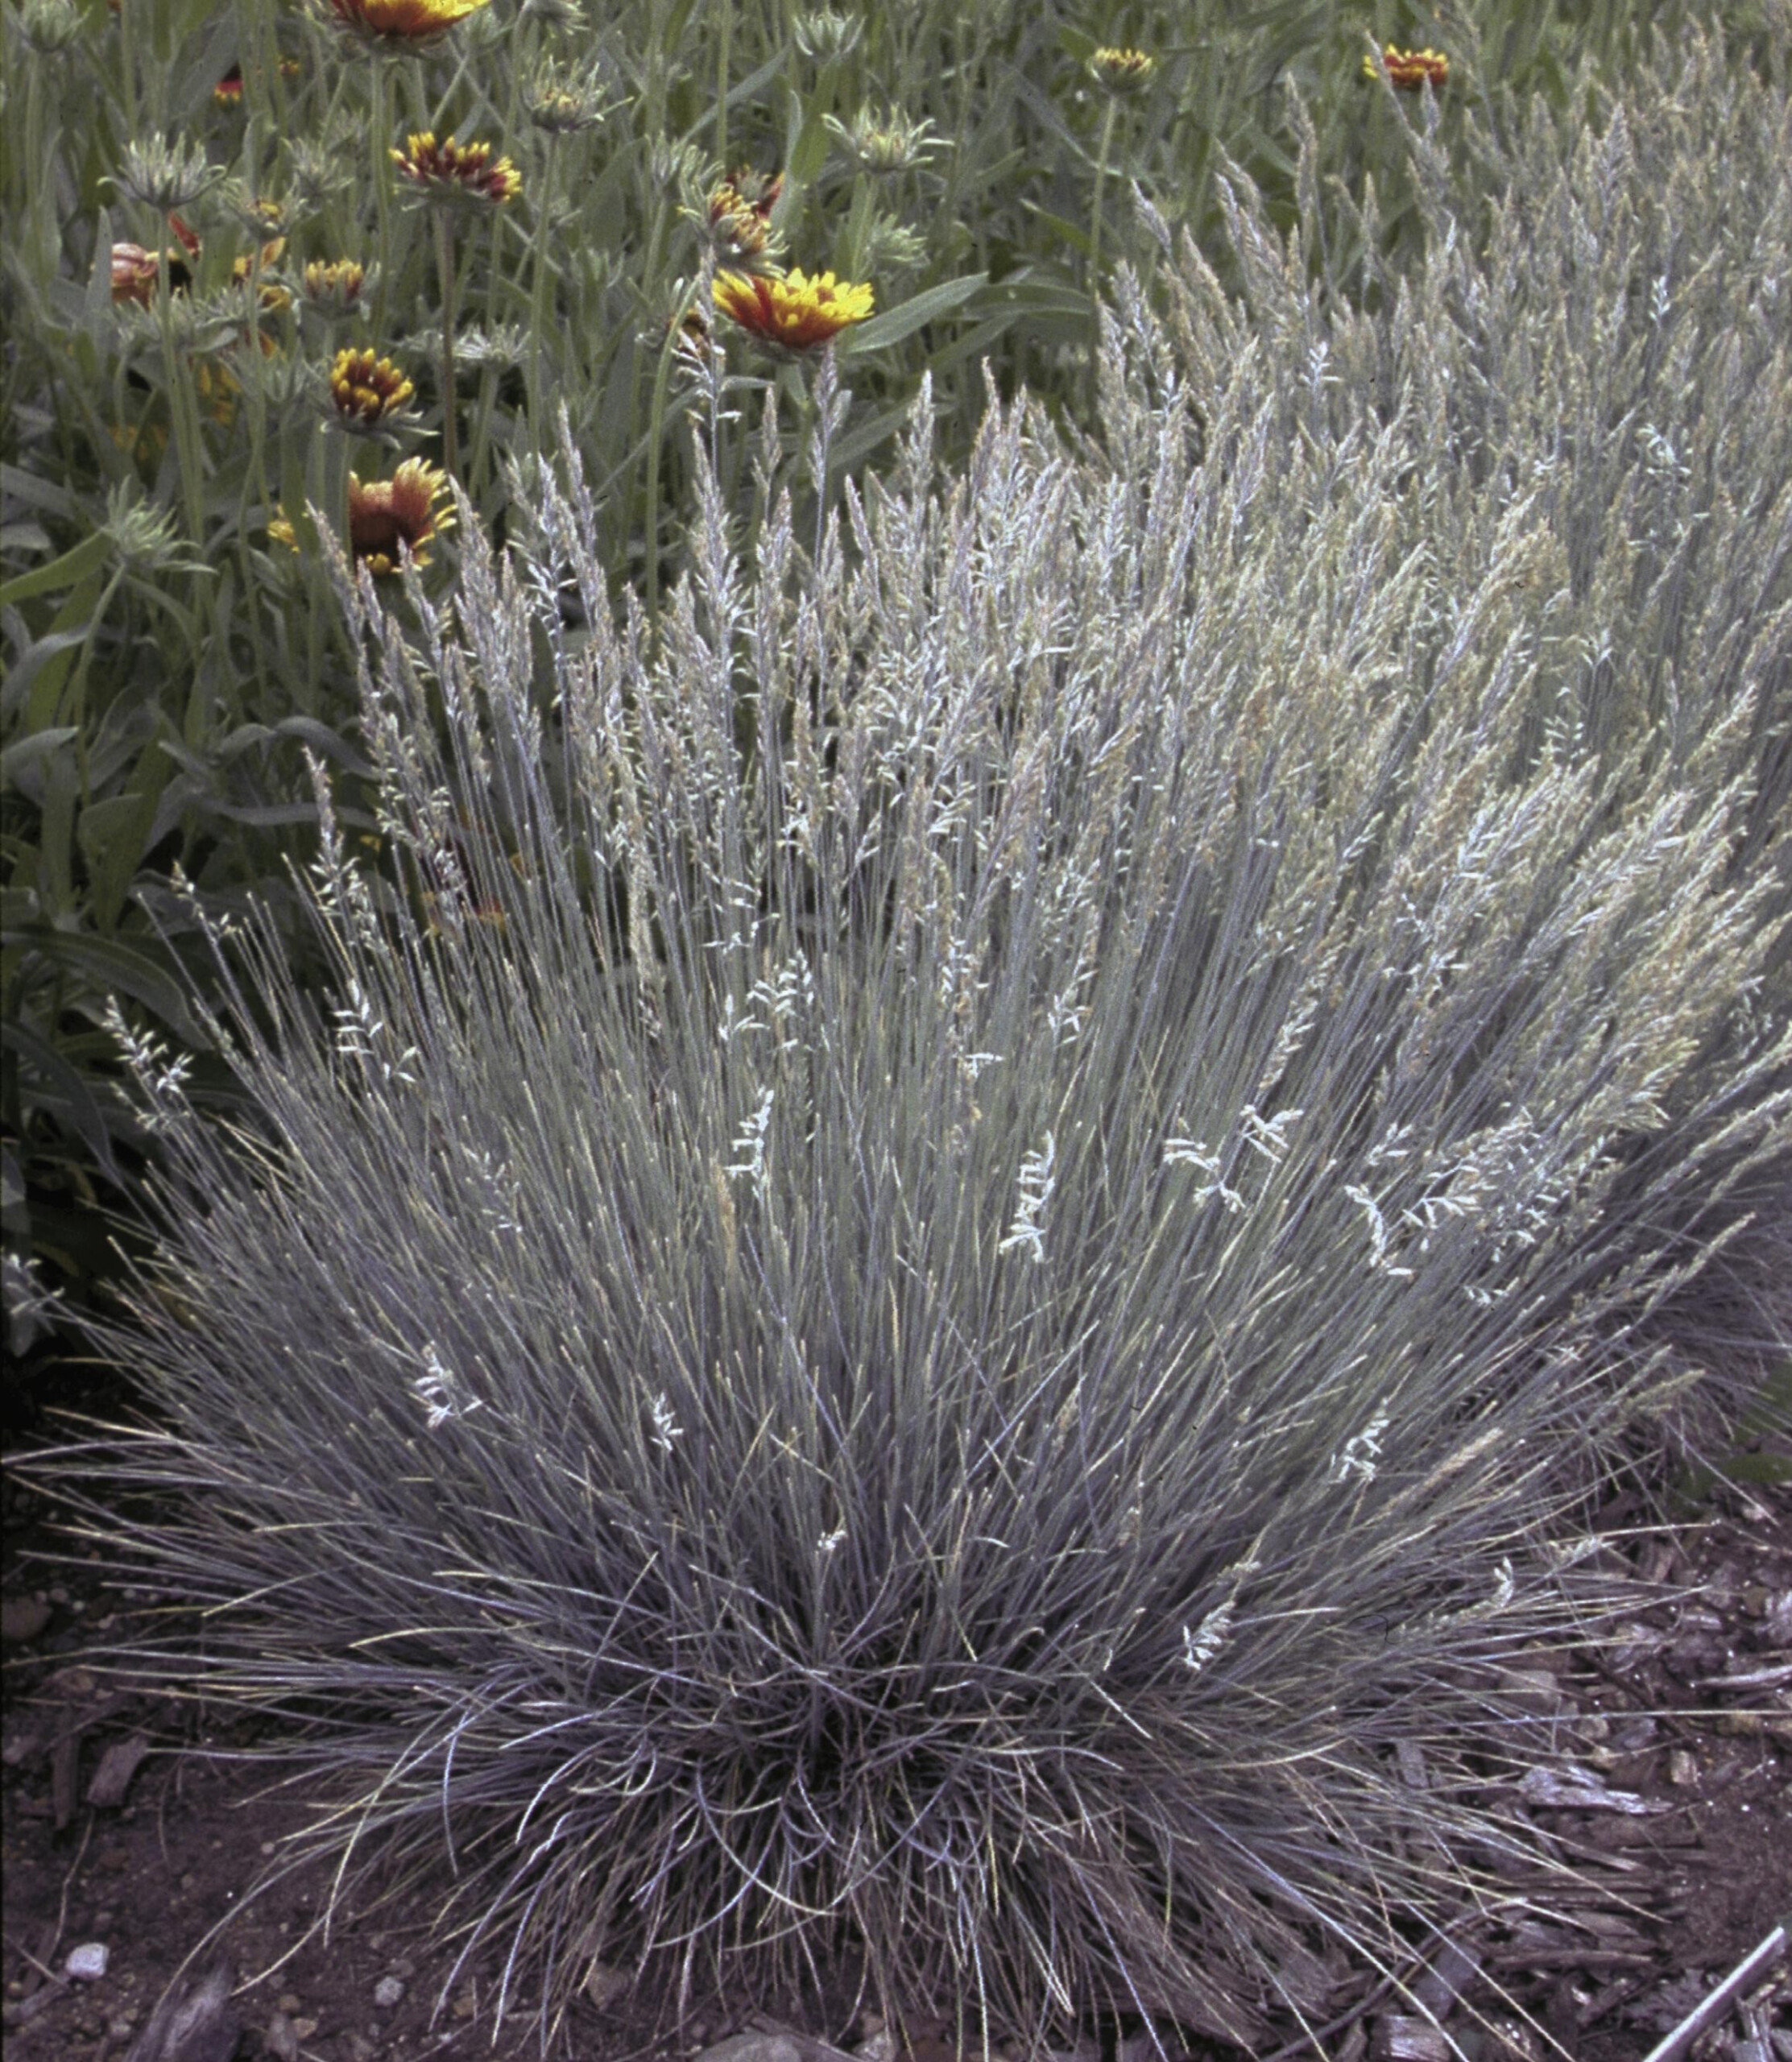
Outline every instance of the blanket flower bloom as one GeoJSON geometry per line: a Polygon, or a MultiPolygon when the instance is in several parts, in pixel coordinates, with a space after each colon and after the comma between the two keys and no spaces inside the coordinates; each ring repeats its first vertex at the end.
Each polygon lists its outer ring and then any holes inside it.
{"type": "Polygon", "coordinates": [[[332,398],[344,426],[358,431],[371,431],[404,411],[415,391],[413,383],[389,358],[378,357],[371,349],[345,348],[336,354],[328,379],[332,398]]]}
{"type": "Polygon", "coordinates": [[[392,45],[417,44],[436,39],[490,3],[488,0],[328,0],[335,22],[346,31],[392,45]]]}
{"type": "Polygon", "coordinates": [[[705,226],[712,244],[721,260],[755,269],[768,258],[772,238],[769,208],[762,209],[747,201],[731,184],[725,182],[717,186],[709,196],[705,226]]]}
{"type": "Polygon", "coordinates": [[[1140,49],[1105,47],[1095,50],[1089,61],[1089,71],[1098,84],[1111,94],[1122,97],[1143,91],[1158,68],[1156,56],[1140,49]]]}
{"type": "Polygon", "coordinates": [[[397,571],[406,549],[417,566],[428,564],[431,542],[454,525],[453,507],[442,504],[448,475],[421,459],[412,458],[400,464],[389,480],[363,482],[351,476],[349,482],[349,539],[352,557],[379,577],[397,571]]]}
{"type": "Polygon", "coordinates": [[[1444,54],[1433,49],[1402,50],[1388,43],[1378,59],[1366,55],[1363,61],[1364,76],[1372,80],[1384,74],[1395,88],[1417,92],[1428,80],[1434,89],[1440,89],[1446,83],[1449,72],[1448,58],[1444,54]]]}
{"type": "Polygon", "coordinates": [[[312,260],[305,264],[302,277],[304,298],[307,305],[329,319],[337,319],[354,313],[361,304],[367,282],[366,269],[358,262],[346,259],[334,260],[312,260]]]}
{"type": "Polygon", "coordinates": [[[510,158],[494,156],[494,147],[482,140],[458,144],[451,135],[438,143],[432,131],[410,134],[404,150],[394,149],[390,155],[399,176],[428,197],[504,205],[522,193],[522,179],[510,158]]]}
{"type": "MultiPolygon", "coordinates": [[[[453,509],[441,504],[448,479],[444,471],[415,458],[400,464],[389,480],[364,481],[351,475],[348,482],[349,545],[352,560],[379,578],[398,572],[407,549],[416,566],[429,564],[431,543],[454,525],[453,509]]],[[[297,531],[282,507],[267,526],[268,540],[295,552],[300,549],[297,531]]]]}
{"type": "Polygon", "coordinates": [[[726,272],[718,275],[712,290],[715,306],[758,340],[793,351],[805,351],[829,342],[845,329],[870,317],[874,304],[871,284],[840,282],[830,271],[810,277],[798,267],[784,275],[768,276],[726,272]]]}
{"type": "MultiPolygon", "coordinates": [[[[135,242],[119,242],[113,243],[110,254],[110,295],[114,304],[130,300],[147,308],[151,303],[159,278],[159,263],[156,254],[135,242]]],[[[172,279],[176,257],[170,253],[170,270],[172,279]]]]}

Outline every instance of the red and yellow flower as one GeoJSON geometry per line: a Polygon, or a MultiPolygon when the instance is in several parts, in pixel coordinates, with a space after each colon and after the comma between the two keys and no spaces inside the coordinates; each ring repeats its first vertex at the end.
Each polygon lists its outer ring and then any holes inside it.
{"type": "Polygon", "coordinates": [[[714,188],[708,199],[706,226],[710,240],[721,261],[755,268],[768,258],[772,238],[768,210],[764,213],[745,201],[731,184],[725,182],[714,188]]]}
{"type": "MultiPolygon", "coordinates": [[[[156,254],[135,242],[122,242],[113,244],[110,254],[111,297],[114,303],[133,301],[143,307],[150,306],[160,279],[160,266],[156,254]]],[[[201,247],[199,238],[179,213],[171,213],[167,220],[177,242],[168,246],[164,253],[170,288],[179,292],[190,287],[201,247]]],[[[238,285],[246,284],[252,276],[277,264],[286,247],[284,237],[277,237],[263,244],[257,260],[243,255],[234,260],[232,272],[233,282],[238,285]]],[[[289,304],[290,296],[276,284],[268,281],[260,287],[261,305],[276,309],[289,304]]]]}
{"type": "MultiPolygon", "coordinates": [[[[146,308],[151,304],[159,282],[160,267],[157,255],[135,242],[115,242],[110,248],[110,294],[114,304],[130,301],[146,308]]],[[[177,262],[185,270],[184,261],[172,251],[168,254],[172,280],[177,262]]]]}
{"type": "MultiPolygon", "coordinates": [[[[413,458],[399,464],[390,480],[363,481],[351,475],[348,482],[350,552],[356,564],[364,564],[376,578],[398,572],[408,550],[415,565],[428,565],[432,542],[454,525],[454,511],[444,502],[448,476],[423,460],[413,458]]],[[[282,507],[268,524],[269,540],[296,551],[300,543],[295,526],[282,507]]]]}
{"type": "Polygon", "coordinates": [[[1146,52],[1132,48],[1103,47],[1095,51],[1089,61],[1089,71],[1098,84],[1111,93],[1120,97],[1140,92],[1148,85],[1158,68],[1156,56],[1146,52]]]}
{"type": "Polygon", "coordinates": [[[429,563],[431,542],[454,525],[454,512],[445,500],[448,475],[421,459],[412,458],[400,464],[389,480],[364,482],[351,477],[349,482],[349,540],[352,557],[379,577],[397,571],[405,549],[418,566],[429,563]]]}
{"type": "Polygon", "coordinates": [[[1372,80],[1384,75],[1395,88],[1417,92],[1427,82],[1439,90],[1447,81],[1450,64],[1446,55],[1433,49],[1402,50],[1390,43],[1384,47],[1379,58],[1366,56],[1363,61],[1364,76],[1372,80]]]}
{"type": "Polygon", "coordinates": [[[335,319],[354,313],[361,303],[366,282],[366,269],[359,262],[346,259],[335,260],[311,260],[305,265],[302,276],[304,297],[307,304],[320,313],[335,319]]]}
{"type": "MultiPolygon", "coordinates": [[[[232,64],[213,88],[213,103],[222,110],[231,111],[240,108],[243,102],[245,89],[243,74],[240,64],[232,64]]],[[[303,68],[296,59],[282,57],[278,65],[282,78],[291,80],[299,77],[303,68]]]]}
{"type": "Polygon", "coordinates": [[[347,31],[394,44],[420,43],[442,35],[488,4],[490,0],[328,0],[330,10],[338,24],[347,31]]]}
{"type": "Polygon", "coordinates": [[[496,205],[506,204],[522,192],[521,176],[508,157],[495,157],[493,145],[482,141],[457,143],[452,135],[438,143],[432,131],[409,135],[405,149],[390,152],[399,176],[432,197],[461,199],[496,205]]]}
{"type": "Polygon", "coordinates": [[[337,354],[329,373],[329,388],[337,413],[345,426],[358,431],[371,431],[404,412],[415,391],[414,384],[390,358],[379,356],[370,349],[346,348],[337,354]]]}
{"type": "Polygon", "coordinates": [[[715,306],[758,340],[799,353],[828,342],[848,327],[867,318],[873,310],[873,289],[870,284],[840,282],[830,271],[812,277],[797,267],[786,275],[768,275],[724,272],[716,277],[712,292],[715,306]]]}

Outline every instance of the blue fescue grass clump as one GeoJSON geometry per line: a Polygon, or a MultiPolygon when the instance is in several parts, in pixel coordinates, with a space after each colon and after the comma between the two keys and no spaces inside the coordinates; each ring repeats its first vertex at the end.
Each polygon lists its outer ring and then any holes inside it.
{"type": "MultiPolygon", "coordinates": [[[[1157,313],[1131,293],[1107,329],[1103,445],[1069,445],[1039,410],[993,401],[966,472],[938,477],[922,406],[896,474],[801,536],[770,456],[756,562],[743,566],[699,437],[694,565],[660,626],[613,618],[580,467],[533,475],[533,534],[500,565],[470,537],[453,607],[344,589],[365,660],[362,736],[380,778],[378,853],[340,834],[320,772],[325,839],[304,892],[337,989],[327,1019],[298,995],[267,925],[217,940],[234,1014],[216,1025],[263,1117],[234,1134],[201,1124],[154,1050],[133,1053],[172,1171],[127,1344],[163,1417],[75,1463],[182,1494],[183,1513],[112,1531],[207,1612],[204,1640],[134,1663],[284,1719],[321,1811],[296,1851],[447,1879],[444,1922],[552,2019],[598,1956],[690,1983],[772,1975],[857,1947],[884,1997],[1037,2039],[1091,2009],[1135,2009],[1251,2042],[1275,2010],[1321,2009],[1327,1940],[1367,1956],[1510,1892],[1502,1870],[1532,1849],[1513,1783],[1546,1746],[1511,1694],[1514,1658],[1595,1621],[1611,1582],[1581,1530],[1604,1464],[1695,1372],[1657,1326],[1729,1231],[1716,1205],[1784,1175],[1788,1040],[1781,963],[1787,637],[1785,353],[1745,281],[1786,276],[1787,155],[1720,191],[1703,155],[1735,89],[1698,49],[1579,138],[1538,128],[1505,147],[1505,197],[1470,233],[1435,180],[1426,258],[1355,313],[1234,193],[1242,304],[1185,248],[1157,313]],[[1659,295],[1657,244],[1686,238],[1659,295]]],[[[816,482],[832,408],[827,366],[815,373],[816,482]]]]}

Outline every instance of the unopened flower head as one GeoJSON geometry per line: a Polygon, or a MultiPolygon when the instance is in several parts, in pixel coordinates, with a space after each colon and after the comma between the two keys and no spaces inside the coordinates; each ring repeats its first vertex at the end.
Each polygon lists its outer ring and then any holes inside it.
{"type": "Polygon", "coordinates": [[[135,480],[129,480],[110,491],[105,531],[120,562],[130,572],[140,574],[172,571],[209,572],[182,536],[170,511],[142,500],[135,480]]]}
{"type": "Polygon", "coordinates": [[[1402,50],[1390,43],[1384,47],[1379,58],[1366,55],[1363,61],[1363,75],[1372,80],[1384,76],[1397,89],[1418,92],[1427,82],[1434,89],[1440,89],[1448,81],[1449,62],[1446,55],[1434,49],[1402,50]]]}
{"type": "Polygon", "coordinates": [[[873,289],[869,284],[839,282],[830,271],[811,278],[799,267],[784,275],[769,277],[730,272],[718,275],[712,288],[716,307],[759,341],[788,350],[801,353],[830,341],[846,328],[870,317],[873,308],[873,289]]]}
{"type": "Polygon", "coordinates": [[[445,472],[414,458],[399,465],[389,481],[364,482],[351,477],[349,482],[349,540],[352,557],[379,577],[398,571],[405,551],[418,566],[429,563],[431,542],[454,524],[453,507],[443,505],[448,482],[445,472]]]}
{"type": "Polygon", "coordinates": [[[602,75],[594,67],[575,72],[550,64],[538,71],[528,88],[524,104],[528,118],[533,125],[550,135],[577,134],[591,130],[600,124],[609,108],[602,75]]]}
{"type": "Polygon", "coordinates": [[[710,325],[700,309],[692,308],[681,319],[668,317],[656,335],[650,332],[644,339],[657,352],[672,337],[674,366],[685,374],[702,375],[718,369],[723,356],[720,347],[715,342],[710,325]]]}
{"type": "Polygon", "coordinates": [[[29,45],[41,55],[53,55],[71,46],[79,38],[82,26],[80,10],[68,0],[27,0],[19,13],[19,27],[29,45]]]}
{"type": "Polygon", "coordinates": [[[651,140],[647,159],[649,183],[661,193],[691,197],[706,192],[722,169],[714,160],[707,160],[700,148],[693,143],[656,137],[651,140]]]}
{"type": "Polygon", "coordinates": [[[288,145],[287,181],[290,206],[299,214],[310,216],[321,212],[348,186],[350,142],[346,135],[336,134],[319,139],[307,138],[293,141],[288,145]]]}
{"type": "Polygon", "coordinates": [[[1096,82],[1113,96],[1124,96],[1142,92],[1157,72],[1158,61],[1154,55],[1136,48],[1106,47],[1096,49],[1089,61],[1089,72],[1096,82]]]}
{"type": "Polygon", "coordinates": [[[221,197],[226,211],[238,226],[263,243],[263,264],[275,263],[283,252],[283,239],[291,223],[286,205],[279,200],[254,195],[233,182],[227,184],[221,197]],[[279,247],[274,247],[276,238],[279,247]]]}
{"type": "Polygon", "coordinates": [[[913,227],[888,215],[877,215],[872,219],[864,246],[867,270],[907,270],[923,262],[929,252],[925,236],[913,227]]]}
{"type": "Polygon", "coordinates": [[[346,31],[395,48],[426,43],[438,38],[490,3],[488,0],[329,0],[330,12],[337,23],[346,31]]]}
{"type": "Polygon", "coordinates": [[[225,168],[209,162],[203,145],[177,141],[171,143],[153,137],[147,142],[127,145],[116,182],[122,193],[162,214],[192,206],[225,176],[225,168]]]}
{"type": "Polygon", "coordinates": [[[863,32],[860,21],[830,8],[822,8],[797,17],[795,25],[795,39],[805,55],[818,63],[837,61],[850,54],[857,48],[863,32]]]}
{"type": "Polygon", "coordinates": [[[404,415],[415,392],[414,384],[389,358],[379,357],[371,350],[347,348],[337,352],[329,375],[331,395],[339,417],[346,427],[361,432],[374,430],[404,415]]]}
{"type": "Polygon", "coordinates": [[[490,369],[500,372],[514,370],[524,364],[530,354],[529,332],[520,325],[501,323],[466,329],[456,341],[457,362],[472,370],[490,369]]]}
{"type": "Polygon", "coordinates": [[[521,177],[510,158],[495,156],[494,146],[481,140],[459,144],[451,135],[438,143],[432,132],[412,133],[404,150],[393,150],[390,155],[401,179],[409,183],[420,195],[434,199],[503,205],[522,191],[521,177]]]}
{"type": "Polygon", "coordinates": [[[333,260],[313,260],[307,263],[301,279],[304,304],[327,320],[338,320],[355,313],[362,304],[370,279],[366,268],[357,261],[345,259],[333,260]]]}
{"type": "Polygon", "coordinates": [[[781,170],[766,173],[751,165],[737,166],[725,183],[741,204],[752,209],[762,219],[768,222],[784,188],[784,175],[781,170]]]}
{"type": "Polygon", "coordinates": [[[701,222],[719,262],[756,271],[768,263],[774,254],[774,237],[770,224],[770,205],[761,207],[747,201],[731,182],[723,182],[711,191],[701,222]]]}
{"type": "Polygon", "coordinates": [[[831,116],[826,117],[826,126],[861,168],[878,174],[894,174],[923,164],[942,144],[927,119],[915,122],[896,110],[879,116],[863,106],[848,125],[831,116]]]}

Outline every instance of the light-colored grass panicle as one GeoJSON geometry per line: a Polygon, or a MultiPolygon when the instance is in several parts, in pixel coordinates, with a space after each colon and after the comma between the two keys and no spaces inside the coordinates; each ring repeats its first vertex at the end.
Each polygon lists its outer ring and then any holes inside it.
{"type": "Polygon", "coordinates": [[[1091,2007],[1140,2008],[1249,2042],[1275,2009],[1318,2010],[1323,1939],[1385,1959],[1406,1919],[1497,1904],[1529,1836],[1504,1805],[1537,1742],[1501,1686],[1521,1650],[1596,1622],[1610,1579],[1564,1551],[1603,1460],[1695,1349],[1658,1323],[1736,1223],[1713,1205],[1782,1178],[1787,1153],[1786,534],[1792,416],[1767,286],[1789,292],[1784,96],[1732,81],[1695,43],[1576,135],[1529,130],[1486,221],[1455,221],[1440,178],[1423,259],[1355,312],[1231,184],[1242,304],[1185,247],[1151,300],[1127,284],[1104,329],[1104,443],[1071,445],[1024,399],[991,404],[965,476],[935,478],[925,399],[891,480],[848,491],[813,553],[776,492],[747,566],[699,443],[696,568],[650,640],[637,611],[612,620],[577,463],[536,475],[532,542],[499,565],[471,522],[453,611],[359,594],[366,740],[382,789],[378,864],[325,822],[309,903],[340,980],[329,1021],[307,1017],[267,924],[245,941],[234,1049],[264,1128],[235,1140],[200,1126],[151,1054],[139,1071],[176,1144],[163,1246],[126,1339],[166,1418],[105,1457],[126,1479],[188,1491],[188,1518],[126,1540],[211,1613],[203,1643],[140,1665],[288,1715],[328,1811],[299,1848],[335,1854],[345,1894],[377,1866],[453,1874],[444,1919],[548,2026],[598,1954],[695,1982],[863,1947],[879,1990],[1036,2039],[1091,2007]]]}

